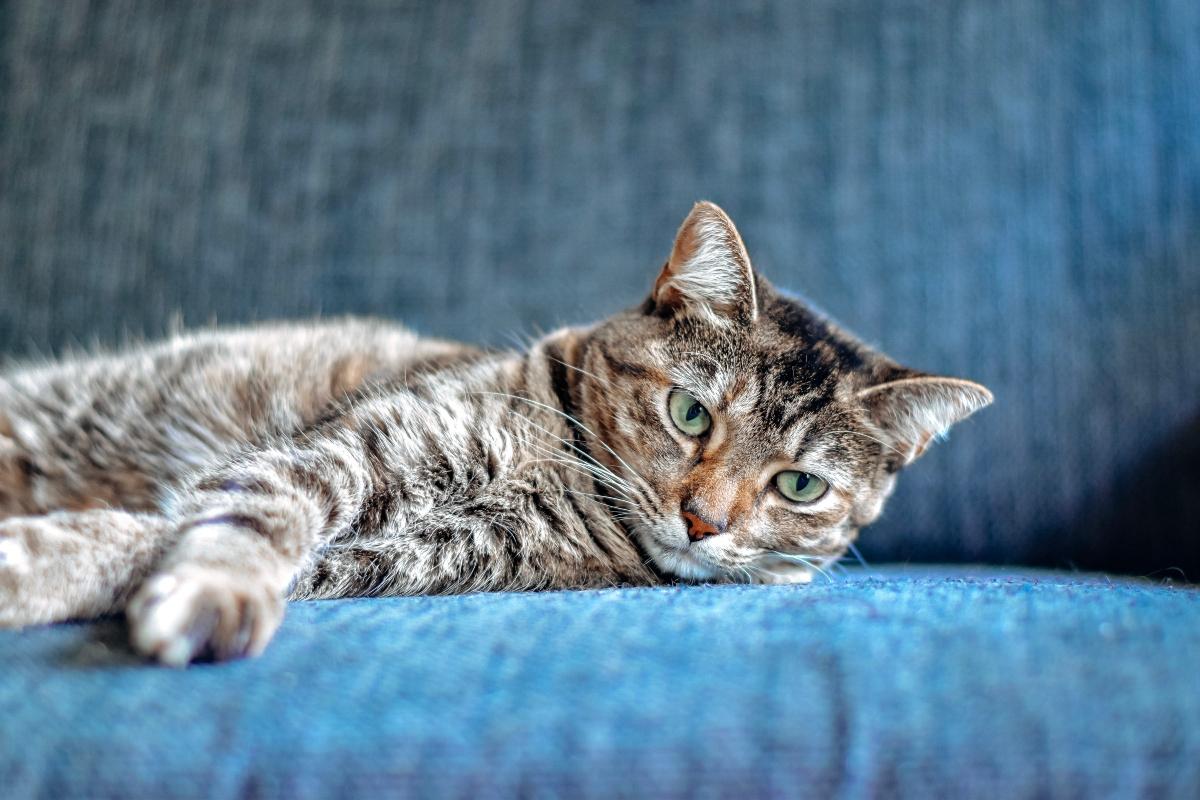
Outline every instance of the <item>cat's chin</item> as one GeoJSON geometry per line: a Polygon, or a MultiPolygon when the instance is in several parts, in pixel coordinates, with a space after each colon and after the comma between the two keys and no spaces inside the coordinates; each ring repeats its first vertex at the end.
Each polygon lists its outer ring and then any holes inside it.
{"type": "Polygon", "coordinates": [[[722,575],[722,571],[712,565],[706,563],[685,549],[662,545],[650,531],[641,531],[638,536],[644,548],[660,571],[686,580],[705,581],[717,579],[722,575]]]}
{"type": "Polygon", "coordinates": [[[686,551],[674,550],[665,550],[662,554],[655,558],[656,562],[663,571],[688,580],[705,581],[716,579],[721,575],[720,570],[700,562],[686,551]]]}
{"type": "Polygon", "coordinates": [[[726,568],[712,563],[703,553],[686,546],[664,544],[653,530],[644,528],[635,532],[644,549],[659,570],[666,574],[690,581],[723,581],[779,585],[806,584],[811,582],[814,570],[807,564],[786,557],[765,555],[741,568],[726,568]]]}
{"type": "Polygon", "coordinates": [[[775,560],[764,566],[760,566],[752,574],[755,583],[778,585],[810,584],[813,577],[813,571],[808,567],[802,564],[781,561],[775,560]]]}

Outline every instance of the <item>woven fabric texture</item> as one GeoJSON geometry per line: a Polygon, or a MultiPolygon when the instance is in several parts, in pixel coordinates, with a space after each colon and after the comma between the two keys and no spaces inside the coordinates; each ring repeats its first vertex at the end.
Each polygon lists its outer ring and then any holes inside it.
{"type": "Polygon", "coordinates": [[[116,622],[0,632],[0,781],[5,798],[206,797],[307,798],[396,796],[450,798],[994,797],[1021,798],[1193,797],[1200,782],[1200,693],[1196,693],[1196,664],[1200,662],[1200,590],[1050,573],[1007,575],[951,573],[887,573],[801,587],[717,587],[294,603],[276,641],[260,660],[177,671],[133,663],[116,622]]]}
{"type": "Polygon", "coordinates": [[[1176,567],[1200,577],[1200,7],[1194,0],[884,2],[880,0],[777,2],[298,2],[176,3],[13,0],[0,4],[0,353],[18,358],[165,332],[175,320],[196,324],[354,312],[402,318],[427,333],[501,344],[561,323],[585,321],[641,300],[691,202],[705,197],[723,204],[739,222],[757,265],[779,284],[812,297],[847,325],[916,367],[977,378],[994,389],[998,403],[924,458],[862,545],[876,559],[983,560],[1152,572],[1176,567]]]}

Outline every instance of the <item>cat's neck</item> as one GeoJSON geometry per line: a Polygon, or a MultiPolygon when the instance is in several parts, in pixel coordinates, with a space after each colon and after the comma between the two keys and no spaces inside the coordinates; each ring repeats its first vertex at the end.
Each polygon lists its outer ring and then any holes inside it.
{"type": "Polygon", "coordinates": [[[586,439],[587,426],[579,401],[578,369],[574,363],[584,331],[580,329],[562,329],[547,335],[533,343],[528,350],[498,364],[498,392],[510,398],[510,411],[528,419],[542,430],[588,452],[590,445],[586,439]]]}
{"type": "Polygon", "coordinates": [[[562,481],[568,485],[581,483],[581,475],[585,476],[587,489],[596,499],[595,504],[625,535],[637,554],[642,569],[659,581],[669,580],[657,568],[644,550],[633,529],[632,517],[628,514],[613,514],[612,510],[626,502],[603,477],[605,471],[615,469],[615,455],[596,433],[603,427],[588,412],[585,383],[602,381],[585,368],[591,328],[564,328],[549,334],[533,344],[520,360],[521,392],[535,402],[541,410],[538,423],[563,442],[562,446],[571,459],[579,461],[583,469],[563,468],[562,481]]]}

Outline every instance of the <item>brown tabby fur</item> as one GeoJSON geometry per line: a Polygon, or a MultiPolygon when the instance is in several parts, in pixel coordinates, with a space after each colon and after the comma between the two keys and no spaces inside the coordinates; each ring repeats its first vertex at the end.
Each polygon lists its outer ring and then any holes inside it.
{"type": "Polygon", "coordinates": [[[199,657],[228,658],[261,652],[282,619],[284,599],[654,584],[676,579],[796,582],[846,550],[860,528],[877,516],[898,472],[950,425],[991,401],[978,384],[906,371],[756,276],[732,222],[713,204],[701,203],[690,214],[647,302],[592,327],[558,330],[523,352],[489,352],[420,337],[389,323],[353,320],[226,330],[178,336],[158,345],[20,370],[0,378],[0,625],[19,626],[125,610],[136,650],[180,666],[199,657]],[[712,413],[712,429],[696,439],[672,424],[666,400],[673,389],[686,389],[712,413]],[[772,480],[784,468],[820,475],[831,486],[824,498],[805,507],[784,499],[772,480]],[[684,510],[714,535],[690,541],[684,510]]]}

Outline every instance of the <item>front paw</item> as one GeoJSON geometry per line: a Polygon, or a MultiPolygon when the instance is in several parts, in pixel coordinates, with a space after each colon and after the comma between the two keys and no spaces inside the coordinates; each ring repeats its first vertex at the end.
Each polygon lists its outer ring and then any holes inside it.
{"type": "Polygon", "coordinates": [[[229,660],[261,653],[282,621],[284,605],[282,597],[265,584],[220,570],[201,567],[180,568],[151,577],[137,593],[126,609],[132,644],[139,653],[171,666],[180,667],[199,659],[229,660]]]}

